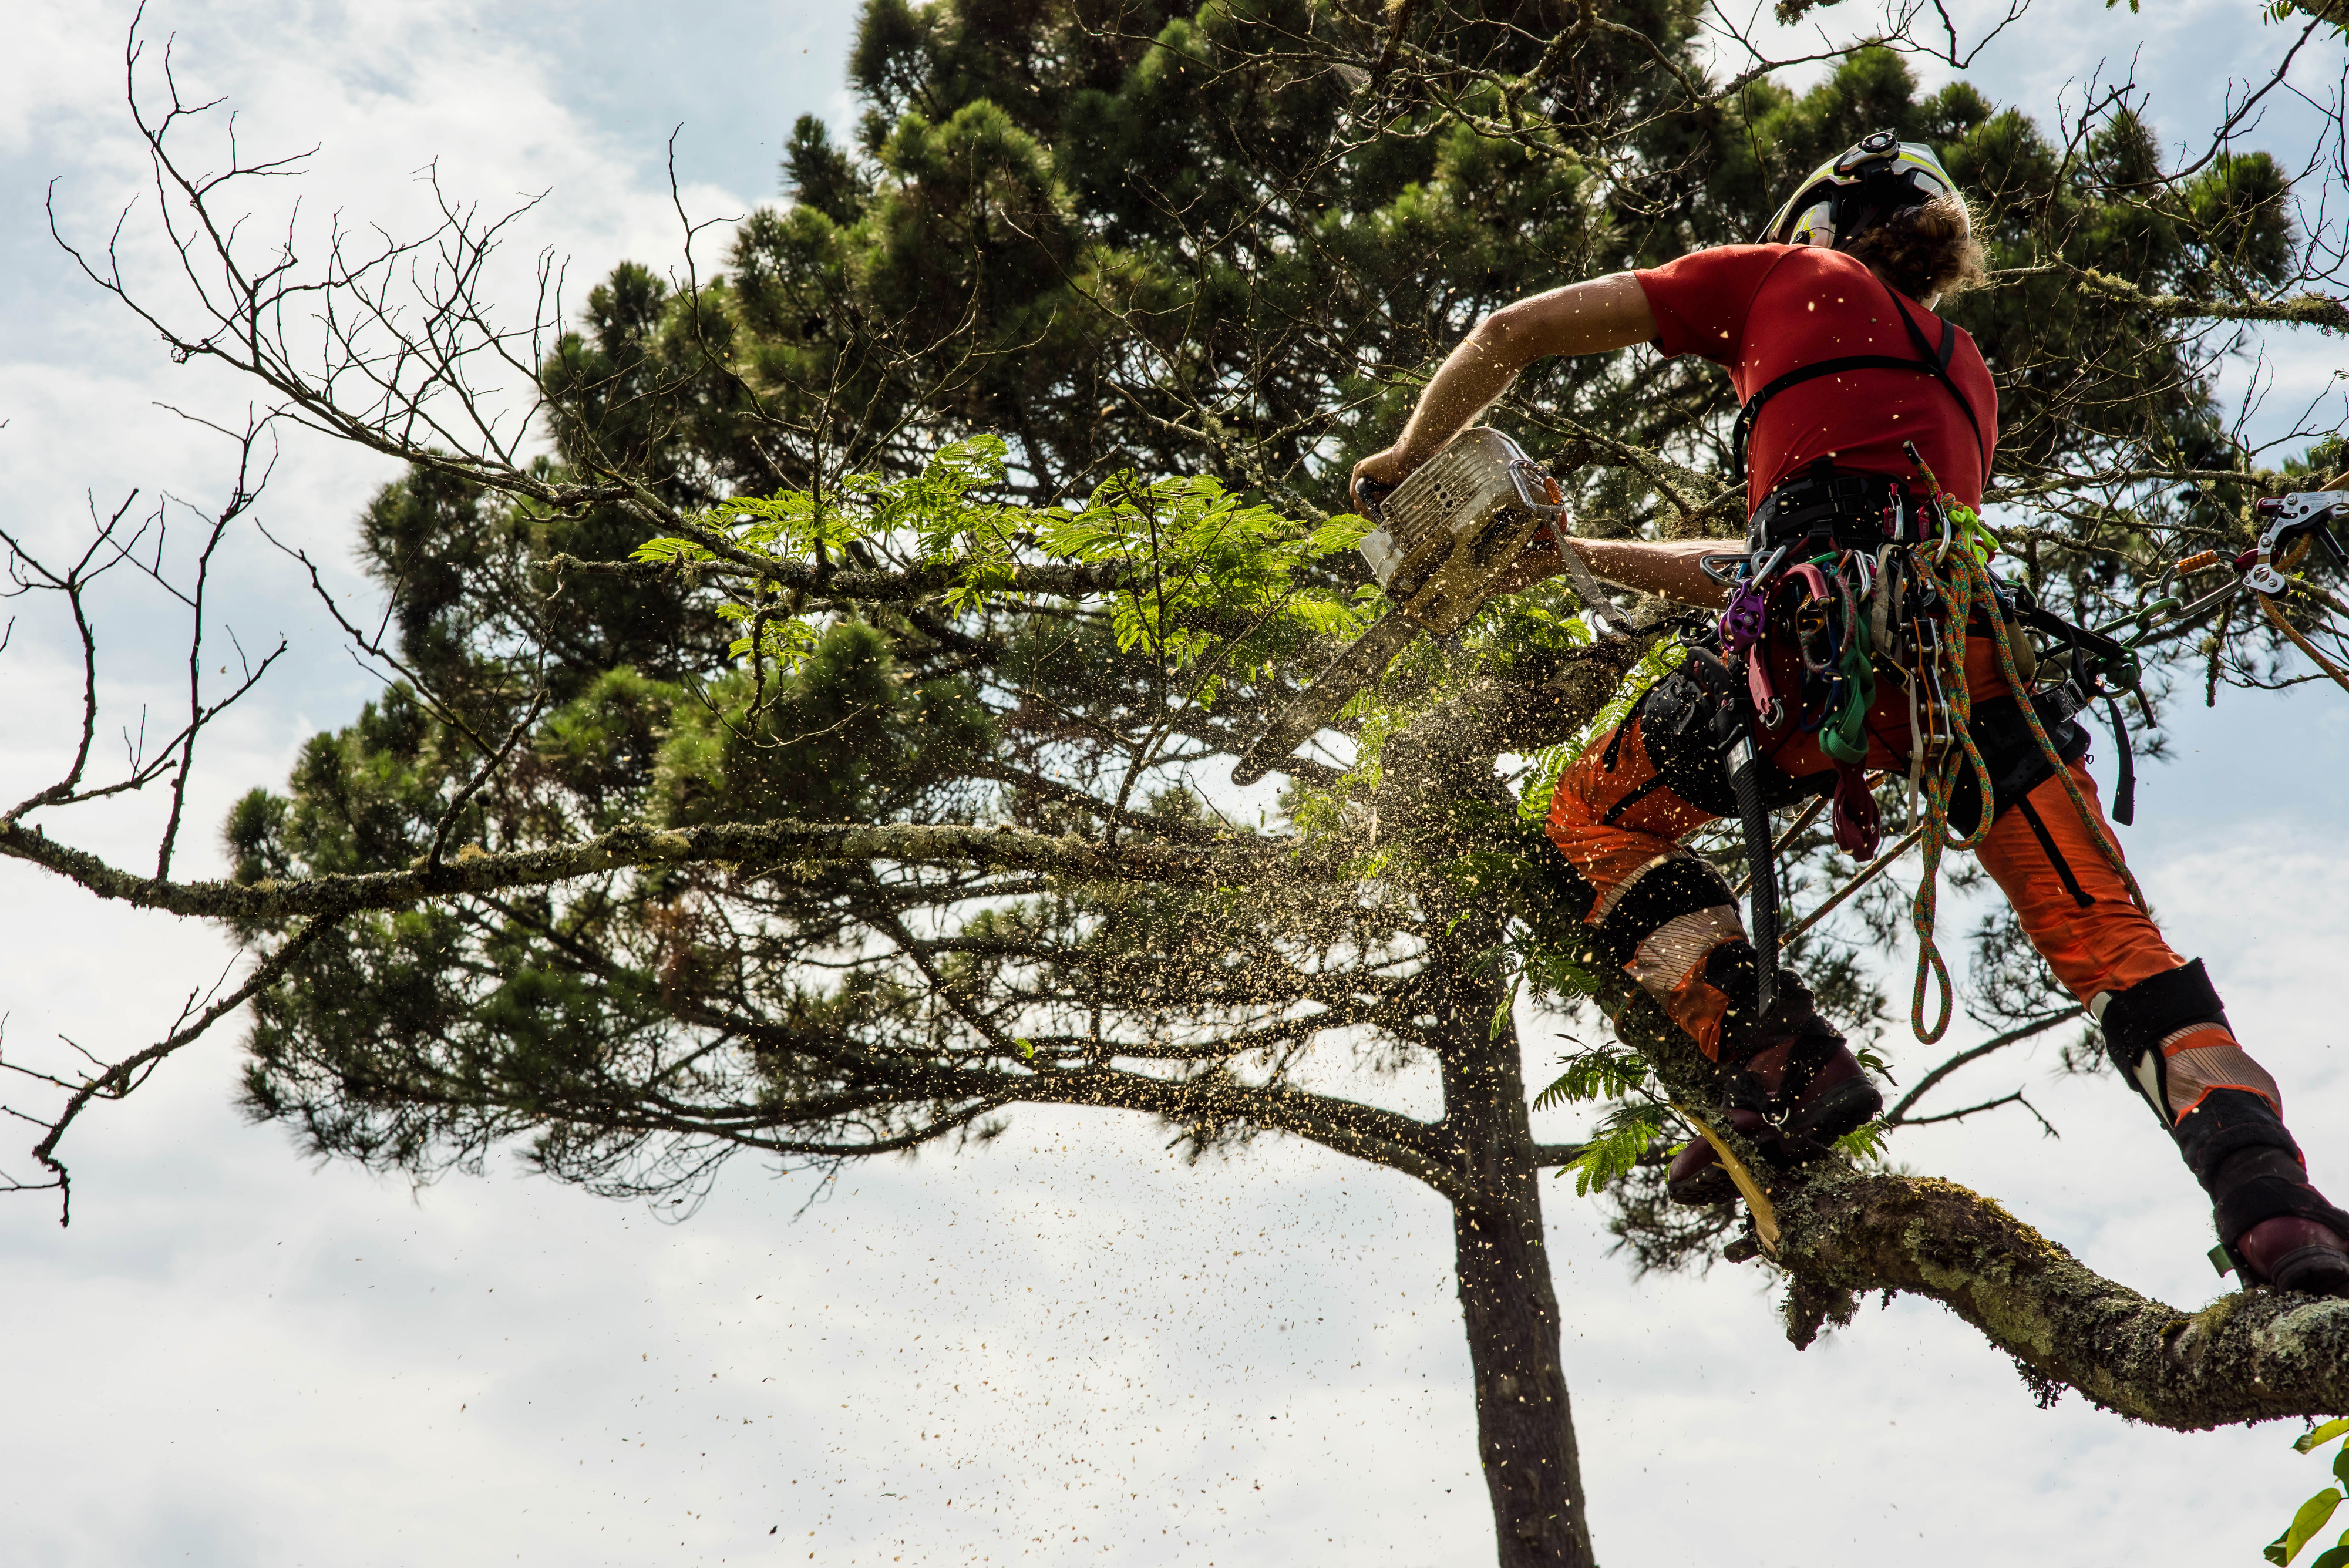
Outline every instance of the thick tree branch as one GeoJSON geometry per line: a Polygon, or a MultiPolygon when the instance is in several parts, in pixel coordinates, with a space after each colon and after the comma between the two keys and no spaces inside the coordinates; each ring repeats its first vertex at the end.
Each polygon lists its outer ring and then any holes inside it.
{"type": "MultiPolygon", "coordinates": [[[[872,603],[904,603],[932,599],[966,584],[974,574],[994,565],[959,557],[923,563],[899,569],[837,569],[812,563],[790,561],[734,549],[723,559],[649,561],[588,560],[559,552],[544,558],[549,569],[647,582],[711,578],[761,578],[779,587],[802,591],[820,600],[872,603]]],[[[1004,592],[1064,597],[1081,597],[1120,590],[1137,577],[1136,568],[1122,564],[1084,565],[1012,563],[1002,567],[1002,578],[988,585],[1004,592]]],[[[698,543],[723,542],[723,535],[691,529],[698,543]]]]}
{"type": "Polygon", "coordinates": [[[1039,872],[1076,882],[1153,882],[1205,887],[1335,878],[1340,871],[1288,856],[1288,846],[1270,840],[1204,848],[1132,841],[1111,848],[1002,826],[780,823],[717,825],[675,829],[626,826],[587,840],[547,849],[492,853],[471,848],[436,867],[420,858],[411,869],[243,884],[222,881],[174,882],[138,877],[19,824],[0,824],[0,854],[41,865],[106,898],[186,915],[257,922],[408,907],[427,898],[548,883],[631,867],[707,865],[771,868],[797,864],[879,860],[911,865],[1039,872]]]}
{"type": "Polygon", "coordinates": [[[2199,1313],[2185,1313],[2097,1276],[2065,1251],[1986,1199],[1949,1182],[1829,1168],[1802,1183],[1778,1201],[1785,1233],[1778,1259],[1805,1282],[1853,1292],[1898,1290],[1940,1301],[2033,1370],[2131,1418],[2178,1430],[2349,1410],[2349,1303],[2257,1290],[2227,1296],[2199,1313]]]}
{"type": "MultiPolygon", "coordinates": [[[[1824,1320],[1847,1318],[1852,1293],[1893,1291],[1926,1296],[1950,1307],[1994,1344],[2041,1376],[2130,1417],[2180,1430],[2349,1409],[2349,1303],[2250,1290],[2189,1314],[2103,1278],[1991,1200],[1947,1181],[1860,1172],[1840,1158],[1825,1158],[1777,1177],[1769,1187],[1779,1232],[1772,1261],[1789,1272],[1788,1335],[1798,1347],[1809,1344],[1824,1320]]],[[[1698,1107],[1713,1102],[1713,1071],[1692,1040],[1625,977],[1609,975],[1596,998],[1625,1042],[1652,1064],[1676,1104],[1698,1107]]],[[[1758,1173],[1772,1168],[1724,1124],[1714,1130],[1758,1173]]]]}
{"type": "Polygon", "coordinates": [[[1295,1136],[1348,1156],[1384,1165],[1419,1179],[1454,1203],[1475,1200],[1475,1185],[1434,1147],[1433,1129],[1410,1117],[1361,1103],[1298,1090],[1283,1085],[1249,1085],[1217,1071],[1185,1079],[1164,1079],[1103,1067],[1043,1074],[1021,1083],[1018,1098],[1032,1103],[1102,1106],[1145,1112],[1170,1122],[1214,1125],[1239,1122],[1295,1136]]]}

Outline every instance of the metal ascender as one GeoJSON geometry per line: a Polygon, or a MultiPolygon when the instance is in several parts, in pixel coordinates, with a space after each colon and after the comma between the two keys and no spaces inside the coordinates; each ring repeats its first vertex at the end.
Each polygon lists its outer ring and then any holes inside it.
{"type": "Polygon", "coordinates": [[[2254,515],[2266,520],[2254,548],[2234,563],[2244,585],[2256,593],[2271,596],[2284,592],[2288,582],[2276,563],[2277,556],[2295,540],[2311,535],[2336,566],[2349,570],[2349,559],[2331,527],[2335,521],[2349,521],[2349,495],[2337,492],[2305,492],[2254,502],[2254,515]]]}

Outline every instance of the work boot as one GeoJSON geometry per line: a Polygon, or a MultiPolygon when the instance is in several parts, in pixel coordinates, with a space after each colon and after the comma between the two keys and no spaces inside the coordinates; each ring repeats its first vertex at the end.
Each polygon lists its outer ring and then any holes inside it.
{"type": "Polygon", "coordinates": [[[1827,1143],[1860,1127],[1881,1110],[1882,1099],[1839,1034],[1817,1012],[1810,989],[1794,971],[1779,970],[1772,1006],[1743,1028],[1724,1027],[1722,1051],[1727,1104],[1760,1109],[1792,1140],[1827,1143]]]}
{"type": "Polygon", "coordinates": [[[2234,1247],[2248,1273],[2274,1289],[2320,1295],[2349,1295],[2349,1249],[2333,1230],[2313,1220],[2281,1215],[2259,1223],[2239,1238],[2234,1247]]]}
{"type": "Polygon", "coordinates": [[[1744,1066],[1773,1107],[1784,1106],[1779,1125],[1787,1139],[1826,1144],[1863,1126],[1882,1110],[1883,1099],[1843,1040],[1831,1034],[1791,1038],[1755,1054],[1744,1066]]]}
{"type": "MultiPolygon", "coordinates": [[[[1801,1152],[1794,1145],[1823,1146],[1864,1125],[1881,1110],[1882,1099],[1848,1050],[1838,1045],[1836,1053],[1788,1109],[1784,1134],[1759,1110],[1737,1107],[1724,1113],[1733,1129],[1756,1143],[1765,1159],[1779,1168],[1792,1165],[1801,1152]]],[[[1679,1152],[1666,1173],[1667,1198],[1675,1202],[1696,1205],[1722,1202],[1736,1196],[1734,1185],[1710,1142],[1699,1135],[1679,1152]]]]}
{"type": "MultiPolygon", "coordinates": [[[[1813,995],[1797,974],[1781,969],[1769,1012],[1742,1022],[1732,1018],[1723,1032],[1723,1096],[1732,1127],[1755,1141],[1772,1165],[1784,1168],[1865,1124],[1882,1110],[1882,1098],[1838,1033],[1817,1013],[1813,995]]],[[[1700,1137],[1681,1151],[1667,1172],[1666,1193],[1672,1201],[1693,1204],[1720,1202],[1734,1195],[1734,1187],[1709,1142],[1700,1137]]]]}
{"type": "Polygon", "coordinates": [[[2222,1239],[2243,1213],[2265,1210],[2268,1216],[2244,1227],[2230,1244],[2248,1283],[2261,1283],[2276,1290],[2323,1295],[2349,1293],[2349,1242],[2335,1223],[2341,1217],[2308,1182],[2304,1168],[2290,1150],[2269,1146],[2239,1149],[2222,1162],[2209,1184],[2222,1239]]]}

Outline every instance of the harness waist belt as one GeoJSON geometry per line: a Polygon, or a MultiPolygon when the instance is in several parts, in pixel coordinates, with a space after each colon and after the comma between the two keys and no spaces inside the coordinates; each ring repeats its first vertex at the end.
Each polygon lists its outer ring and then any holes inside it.
{"type": "Polygon", "coordinates": [[[1880,473],[1833,470],[1821,465],[1779,485],[1763,502],[1748,524],[1747,547],[1757,556],[1816,535],[1825,546],[1873,553],[1886,543],[1921,543],[1928,535],[1927,510],[1910,496],[1902,482],[1880,473]]]}

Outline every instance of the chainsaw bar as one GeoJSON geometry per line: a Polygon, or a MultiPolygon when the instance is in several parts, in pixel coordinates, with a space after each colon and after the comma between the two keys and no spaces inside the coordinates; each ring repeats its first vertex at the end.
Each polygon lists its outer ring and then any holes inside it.
{"type": "MultiPolygon", "coordinates": [[[[1243,753],[1232,772],[1235,784],[1249,784],[1290,759],[1297,747],[1330,722],[1350,700],[1377,679],[1422,631],[1445,638],[1471,620],[1494,595],[1492,585],[1531,549],[1537,535],[1564,517],[1557,486],[1507,436],[1486,426],[1467,431],[1398,487],[1379,510],[1381,525],[1361,546],[1392,607],[1289,702],[1243,753]]],[[[1557,546],[1594,617],[1619,623],[1622,617],[1560,534],[1557,546]]]]}

